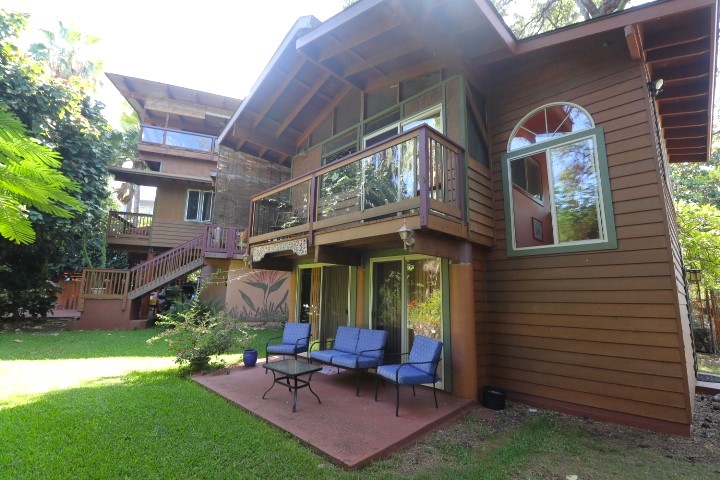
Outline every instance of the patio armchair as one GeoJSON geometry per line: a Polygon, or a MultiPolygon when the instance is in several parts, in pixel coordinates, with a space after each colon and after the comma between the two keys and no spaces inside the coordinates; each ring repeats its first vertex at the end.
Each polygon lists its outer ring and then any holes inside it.
{"type": "Polygon", "coordinates": [[[279,355],[293,355],[296,361],[298,352],[299,353],[308,351],[311,326],[309,323],[286,323],[283,332],[282,336],[273,337],[269,339],[266,344],[266,364],[270,354],[279,355]],[[281,339],[281,343],[271,344],[271,341],[281,339]]]}
{"type": "Polygon", "coordinates": [[[436,392],[436,383],[441,379],[437,374],[437,369],[440,359],[443,345],[441,341],[418,335],[414,339],[412,347],[409,353],[389,354],[399,356],[408,355],[408,361],[400,364],[382,365],[377,368],[375,396],[377,402],[378,385],[380,377],[394,383],[396,387],[396,416],[399,416],[399,385],[412,385],[414,397],[415,395],[415,385],[433,383],[433,393],[436,409],[438,406],[436,392]]]}

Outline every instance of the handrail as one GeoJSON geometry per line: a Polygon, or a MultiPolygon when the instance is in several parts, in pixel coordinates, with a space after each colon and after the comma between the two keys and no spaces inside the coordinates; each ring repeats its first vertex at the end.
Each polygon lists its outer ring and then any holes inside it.
{"type": "Polygon", "coordinates": [[[144,238],[148,238],[153,225],[154,216],[151,214],[146,214],[130,212],[114,211],[108,211],[107,234],[115,236],[126,236],[144,238]]]}
{"type": "Polygon", "coordinates": [[[201,235],[184,243],[155,257],[130,269],[128,293],[138,290],[151,283],[166,277],[186,265],[203,258],[205,235],[201,235]]]}
{"type": "MultiPolygon", "coordinates": [[[[428,125],[421,125],[378,144],[289,180],[251,197],[251,213],[249,231],[257,240],[290,235],[298,230],[297,225],[306,225],[307,233],[312,242],[315,223],[320,228],[328,223],[325,219],[335,217],[334,225],[341,224],[345,215],[350,223],[359,216],[356,212],[365,212],[364,220],[373,218],[372,210],[385,202],[382,207],[403,203],[403,199],[419,197],[419,212],[422,226],[427,225],[428,214],[432,212],[450,216],[461,222],[466,222],[465,201],[465,189],[464,148],[428,125]],[[387,166],[372,167],[372,162],[387,162],[388,157],[398,165],[405,161],[405,177],[394,181],[398,191],[396,197],[391,196],[378,198],[382,202],[368,200],[369,189],[378,187],[365,175],[369,164],[372,172],[379,172],[387,166]],[[337,171],[339,177],[343,179],[341,184],[328,183],[323,185],[323,176],[337,171]],[[354,168],[344,172],[338,171],[355,164],[361,169],[356,172],[354,168]],[[434,208],[440,202],[448,207],[434,208]],[[270,230],[277,231],[274,236],[270,230]]],[[[387,215],[386,208],[382,208],[383,214],[387,215]]]]}

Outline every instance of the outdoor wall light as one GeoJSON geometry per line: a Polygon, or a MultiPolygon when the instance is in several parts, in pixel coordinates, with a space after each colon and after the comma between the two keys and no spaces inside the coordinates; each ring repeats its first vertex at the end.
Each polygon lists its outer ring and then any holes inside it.
{"type": "Polygon", "coordinates": [[[403,226],[397,231],[404,245],[404,249],[406,250],[415,243],[414,233],[411,229],[407,227],[406,223],[404,222],[403,226]]]}
{"type": "Polygon", "coordinates": [[[655,80],[648,83],[648,87],[650,91],[651,97],[656,98],[662,91],[664,83],[664,80],[661,78],[655,80]]]}
{"type": "Polygon", "coordinates": [[[702,271],[699,269],[686,269],[687,277],[688,281],[698,284],[701,282],[702,278],[702,271]]]}

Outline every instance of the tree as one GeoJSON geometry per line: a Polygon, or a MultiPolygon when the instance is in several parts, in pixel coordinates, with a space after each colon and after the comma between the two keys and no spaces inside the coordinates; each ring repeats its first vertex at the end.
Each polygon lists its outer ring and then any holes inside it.
{"type": "Polygon", "coordinates": [[[508,15],[511,5],[518,3],[517,0],[492,0],[495,7],[502,16],[512,18],[511,29],[518,38],[524,38],[570,25],[583,20],[587,20],[605,15],[624,9],[630,0],[531,0],[529,10],[530,14],[526,16],[516,13],[508,15]]]}
{"type": "Polygon", "coordinates": [[[113,153],[109,138],[111,130],[102,115],[103,105],[91,99],[89,82],[78,77],[58,78],[48,75],[48,68],[17,47],[14,40],[26,26],[27,15],[0,10],[0,102],[26,126],[31,136],[60,155],[62,173],[77,184],[78,189],[70,193],[86,207],[73,218],[59,218],[32,207],[28,208],[27,215],[36,230],[36,240],[34,244],[20,246],[0,237],[0,268],[13,273],[12,275],[0,275],[0,314],[21,308],[23,296],[32,296],[25,299],[26,309],[35,315],[44,315],[51,304],[39,297],[53,290],[46,283],[64,271],[79,271],[83,266],[83,246],[87,247],[89,259],[99,264],[105,245],[104,228],[109,197],[107,166],[113,153]]]}
{"type": "Polygon", "coordinates": [[[703,273],[702,280],[703,285],[710,288],[720,288],[720,208],[711,205],[690,203],[682,200],[676,203],[677,222],[680,233],[680,239],[683,250],[686,268],[694,268],[701,269],[703,273]]]}
{"type": "Polygon", "coordinates": [[[83,204],[67,192],[78,190],[77,184],[66,177],[59,170],[60,164],[59,155],[51,149],[32,140],[21,122],[0,105],[0,235],[18,244],[31,243],[35,240],[35,234],[27,211],[28,207],[63,218],[72,218],[75,214],[73,210],[80,211],[84,208],[83,204]]]}
{"type": "Polygon", "coordinates": [[[85,57],[86,51],[100,41],[99,37],[84,34],[76,30],[73,25],[67,26],[58,20],[58,31],[54,32],[47,30],[42,30],[47,42],[32,44],[29,48],[29,52],[36,61],[45,66],[50,76],[63,79],[81,78],[89,82],[93,88],[97,82],[98,76],[102,69],[102,63],[85,57]]]}

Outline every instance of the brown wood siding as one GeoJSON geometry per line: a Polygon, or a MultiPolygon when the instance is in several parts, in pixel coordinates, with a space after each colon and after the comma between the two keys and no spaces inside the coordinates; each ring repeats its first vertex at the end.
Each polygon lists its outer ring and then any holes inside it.
{"type": "Polygon", "coordinates": [[[489,384],[490,378],[489,366],[491,350],[488,341],[487,307],[486,296],[485,267],[486,265],[485,258],[485,251],[478,246],[474,246],[473,251],[473,276],[474,304],[476,331],[476,348],[477,356],[478,386],[483,386],[489,384]]]}
{"type": "Polygon", "coordinates": [[[150,241],[150,246],[155,247],[175,247],[196,237],[204,233],[205,224],[194,222],[181,222],[155,221],[153,225],[150,241]]]}
{"type": "Polygon", "coordinates": [[[468,200],[467,204],[468,208],[468,221],[471,238],[474,242],[487,246],[494,246],[494,235],[492,183],[489,177],[489,173],[487,169],[472,159],[468,159],[468,173],[467,182],[468,200]]]}
{"type": "Polygon", "coordinates": [[[630,60],[623,36],[618,33],[605,38],[594,38],[555,50],[499,65],[487,75],[492,165],[496,246],[486,254],[487,317],[491,383],[518,393],[683,424],[692,421],[687,399],[689,392],[684,362],[685,351],[678,319],[678,295],[675,264],[666,217],[667,208],[647,109],[646,84],[639,66],[630,60]],[[585,108],[605,133],[618,245],[616,250],[507,258],[505,248],[505,218],[500,160],[514,126],[531,110],[551,102],[573,102],[585,108]]]}

